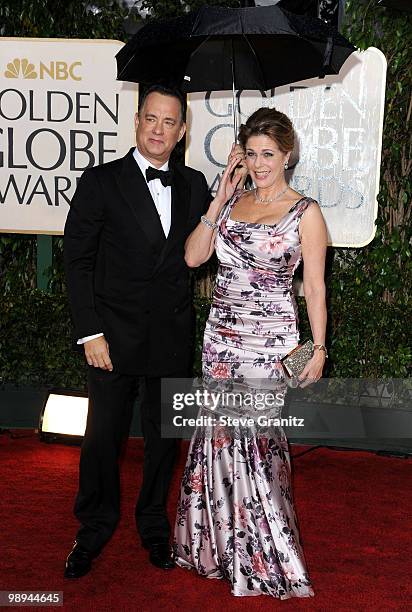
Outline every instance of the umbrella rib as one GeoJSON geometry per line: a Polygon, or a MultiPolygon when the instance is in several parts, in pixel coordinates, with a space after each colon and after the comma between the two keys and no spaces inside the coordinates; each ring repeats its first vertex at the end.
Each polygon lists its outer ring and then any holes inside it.
{"type": "Polygon", "coordinates": [[[123,67],[117,76],[117,80],[121,80],[122,75],[125,73],[127,67],[134,58],[135,57],[135,53],[133,53],[133,54],[129,59],[125,65],[123,67]]]}
{"type": "Polygon", "coordinates": [[[252,53],[255,58],[256,63],[260,72],[261,79],[264,84],[265,88],[266,86],[266,79],[265,79],[262,67],[253,47],[247,37],[243,32],[242,35],[244,39],[245,39],[252,53]]]}
{"type": "MultiPolygon", "coordinates": [[[[203,46],[204,44],[208,42],[211,37],[211,35],[207,35],[203,41],[190,53],[189,60],[186,64],[186,68],[187,67],[190,61],[199,51],[203,46]]],[[[192,36],[189,38],[191,39],[194,37],[192,36]]],[[[189,76],[190,78],[190,74],[185,76],[189,76]]]]}

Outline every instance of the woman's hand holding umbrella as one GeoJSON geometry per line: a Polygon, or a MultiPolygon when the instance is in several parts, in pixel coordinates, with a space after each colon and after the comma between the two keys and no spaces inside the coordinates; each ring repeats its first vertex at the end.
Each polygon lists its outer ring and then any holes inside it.
{"type": "Polygon", "coordinates": [[[221,177],[218,189],[216,193],[215,199],[219,204],[221,209],[227,201],[229,201],[237,189],[242,189],[247,175],[247,169],[245,163],[245,157],[244,152],[241,146],[234,143],[228,158],[228,163],[221,177]]]}
{"type": "Polygon", "coordinates": [[[190,267],[198,267],[209,259],[214,251],[217,224],[216,222],[223,207],[232,197],[236,190],[242,186],[245,178],[245,169],[240,168],[237,172],[233,172],[245,158],[243,150],[237,145],[233,145],[229,157],[228,163],[221,177],[218,190],[208,209],[207,213],[202,217],[201,221],[188,238],[185,245],[185,262],[190,267]]]}
{"type": "Polygon", "coordinates": [[[231,151],[228,157],[228,163],[235,157],[233,156],[241,155],[242,158],[240,163],[236,166],[233,172],[233,180],[236,176],[239,180],[236,189],[243,189],[248,173],[247,167],[245,161],[245,154],[243,149],[241,145],[233,142],[232,146],[231,151]]]}

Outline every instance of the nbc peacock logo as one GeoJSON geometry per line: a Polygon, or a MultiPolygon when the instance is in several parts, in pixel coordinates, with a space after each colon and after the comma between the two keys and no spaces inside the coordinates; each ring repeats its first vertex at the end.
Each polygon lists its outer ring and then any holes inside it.
{"type": "Polygon", "coordinates": [[[36,65],[32,63],[26,58],[15,58],[7,64],[4,74],[5,78],[18,79],[16,78],[31,79],[50,79],[60,81],[70,79],[77,81],[81,81],[82,77],[79,73],[82,66],[82,61],[69,62],[62,60],[50,60],[45,63],[41,61],[36,65]]]}
{"type": "Polygon", "coordinates": [[[30,63],[28,59],[25,58],[21,59],[15,58],[12,62],[7,63],[7,68],[4,74],[6,78],[19,78],[20,75],[25,79],[36,79],[38,75],[37,74],[34,64],[30,63]]]}

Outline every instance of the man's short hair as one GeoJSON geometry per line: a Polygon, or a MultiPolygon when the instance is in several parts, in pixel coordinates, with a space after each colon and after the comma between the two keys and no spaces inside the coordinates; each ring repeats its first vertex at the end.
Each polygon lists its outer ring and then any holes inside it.
{"type": "Polygon", "coordinates": [[[182,124],[185,120],[186,112],[186,101],[185,97],[182,92],[178,89],[174,87],[170,87],[159,84],[153,84],[146,89],[140,98],[139,103],[139,115],[147,97],[152,93],[156,92],[166,96],[170,96],[175,98],[179,101],[181,109],[181,118],[182,124]]]}

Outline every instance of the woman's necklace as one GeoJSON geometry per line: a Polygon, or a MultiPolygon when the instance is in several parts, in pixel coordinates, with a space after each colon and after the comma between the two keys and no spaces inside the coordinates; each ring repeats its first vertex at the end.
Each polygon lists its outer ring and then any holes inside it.
{"type": "Polygon", "coordinates": [[[255,188],[255,198],[257,203],[264,204],[268,204],[273,202],[282,196],[288,190],[289,186],[287,185],[285,189],[284,189],[275,196],[271,198],[263,198],[259,197],[257,192],[257,188],[255,188]]]}

